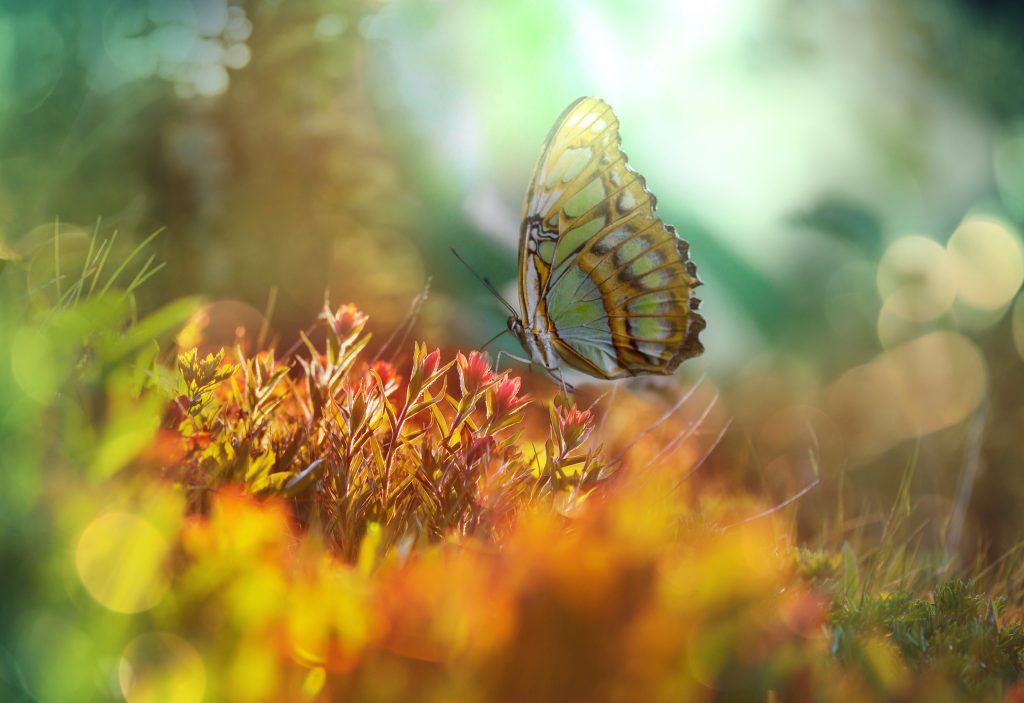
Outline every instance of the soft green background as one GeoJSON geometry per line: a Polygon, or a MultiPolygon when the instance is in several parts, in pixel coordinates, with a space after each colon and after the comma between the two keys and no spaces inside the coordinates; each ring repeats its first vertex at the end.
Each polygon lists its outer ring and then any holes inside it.
{"type": "Polygon", "coordinates": [[[194,291],[244,301],[262,311],[272,286],[279,288],[277,327],[288,338],[312,316],[325,289],[365,306],[385,328],[403,317],[410,299],[431,276],[437,293],[428,309],[427,331],[461,343],[479,342],[501,327],[501,309],[454,261],[447,248],[458,245],[475,266],[514,293],[515,246],[521,197],[543,137],[562,108],[580,94],[598,94],[616,106],[631,163],[645,174],[665,216],[689,238],[703,279],[710,363],[733,366],[760,349],[782,344],[840,368],[877,348],[874,263],[888,242],[909,233],[944,241],[970,208],[986,207],[1018,220],[1024,216],[1021,12],[1011,3],[762,0],[758,2],[417,2],[158,0],[147,2],[7,2],[0,9],[0,236],[6,248],[27,255],[59,219],[68,227],[119,229],[125,241],[166,225],[159,248],[169,267],[149,288],[150,303],[194,291]]]}

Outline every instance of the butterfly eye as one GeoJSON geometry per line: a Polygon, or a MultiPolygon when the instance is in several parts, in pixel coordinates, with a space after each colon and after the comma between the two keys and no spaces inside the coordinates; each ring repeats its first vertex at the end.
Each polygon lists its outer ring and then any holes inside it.
{"type": "Polygon", "coordinates": [[[521,320],[515,316],[510,316],[507,321],[507,326],[510,332],[517,337],[520,337],[523,329],[521,320]]]}

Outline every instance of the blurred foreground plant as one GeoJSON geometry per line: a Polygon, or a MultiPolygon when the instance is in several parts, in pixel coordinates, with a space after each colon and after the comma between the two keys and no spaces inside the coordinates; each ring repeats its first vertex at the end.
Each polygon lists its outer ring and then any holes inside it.
{"type": "Polygon", "coordinates": [[[164,368],[154,338],[176,327],[195,304],[187,300],[135,321],[129,294],[111,289],[95,298],[55,290],[55,303],[32,310],[28,296],[0,309],[0,386],[9,402],[0,422],[11,491],[1,495],[6,597],[2,600],[0,682],[11,700],[261,700],[844,701],[1020,698],[1024,644],[1017,611],[955,581],[939,585],[931,599],[872,592],[887,571],[867,573],[853,548],[796,551],[785,516],[734,491],[691,486],[672,462],[649,462],[642,469],[606,460],[590,443],[597,430],[592,412],[556,398],[540,427],[516,376],[495,372],[477,351],[447,359],[417,343],[404,365],[366,358],[365,316],[351,306],[323,309],[321,345],[307,338],[301,358],[263,352],[180,353],[174,370],[164,368]]]}

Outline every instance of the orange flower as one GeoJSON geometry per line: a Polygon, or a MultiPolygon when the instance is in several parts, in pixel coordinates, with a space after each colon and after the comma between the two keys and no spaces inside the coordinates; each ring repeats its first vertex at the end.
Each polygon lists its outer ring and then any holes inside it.
{"type": "Polygon", "coordinates": [[[464,395],[475,394],[493,380],[494,374],[490,368],[487,359],[477,351],[472,351],[467,358],[461,352],[457,352],[457,361],[461,387],[464,395]]]}
{"type": "Polygon", "coordinates": [[[332,314],[328,313],[328,322],[338,338],[344,340],[357,333],[364,327],[368,317],[355,306],[351,304],[343,304],[338,309],[336,313],[332,314]]]}

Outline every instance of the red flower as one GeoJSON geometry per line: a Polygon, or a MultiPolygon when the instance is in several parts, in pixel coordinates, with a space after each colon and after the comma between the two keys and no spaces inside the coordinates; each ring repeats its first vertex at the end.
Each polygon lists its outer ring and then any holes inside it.
{"type": "Polygon", "coordinates": [[[394,366],[388,362],[383,360],[379,360],[374,362],[371,368],[380,378],[386,395],[390,395],[398,386],[400,382],[400,378],[394,366]]]}
{"type": "Polygon", "coordinates": [[[495,416],[500,417],[514,413],[531,400],[528,395],[518,396],[522,379],[518,377],[503,376],[496,387],[493,394],[493,406],[495,416]]]}
{"type": "Polygon", "coordinates": [[[424,384],[431,385],[438,379],[433,377],[440,367],[441,359],[440,349],[436,349],[428,354],[426,344],[415,343],[413,361],[409,382],[407,389],[407,395],[410,399],[419,395],[424,388],[424,384]]]}
{"type": "Polygon", "coordinates": [[[440,349],[435,349],[434,351],[426,355],[423,359],[421,366],[424,377],[429,377],[437,371],[440,363],[440,349]]]}
{"type": "Polygon", "coordinates": [[[487,359],[478,352],[473,351],[466,357],[460,352],[456,353],[461,387],[464,395],[469,395],[477,393],[494,378],[494,372],[490,369],[487,359]]]}
{"type": "Polygon", "coordinates": [[[569,409],[558,408],[558,420],[560,432],[565,441],[566,445],[575,448],[585,440],[591,429],[590,424],[594,418],[591,410],[580,410],[574,403],[569,409]]]}

